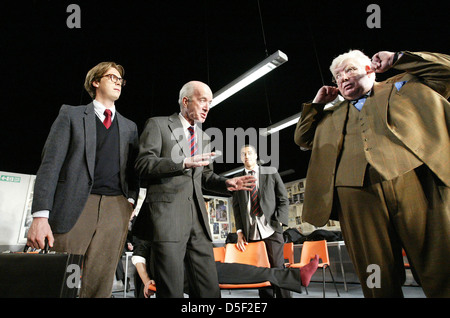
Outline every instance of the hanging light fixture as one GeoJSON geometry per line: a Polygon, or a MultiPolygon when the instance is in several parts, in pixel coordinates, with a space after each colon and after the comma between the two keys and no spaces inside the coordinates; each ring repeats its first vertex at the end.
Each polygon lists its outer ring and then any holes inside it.
{"type": "Polygon", "coordinates": [[[212,103],[209,108],[211,108],[217,105],[240,90],[247,86],[258,79],[271,71],[284,63],[288,61],[288,56],[279,50],[268,57],[245,73],[243,74],[215,93],[214,94],[212,103]]]}

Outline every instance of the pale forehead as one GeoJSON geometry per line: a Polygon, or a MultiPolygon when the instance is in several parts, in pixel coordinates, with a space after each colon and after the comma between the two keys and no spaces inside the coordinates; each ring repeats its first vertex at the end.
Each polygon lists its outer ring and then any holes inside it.
{"type": "Polygon", "coordinates": [[[120,77],[120,73],[116,68],[112,67],[110,68],[109,68],[105,74],[113,74],[119,77],[120,77]]]}
{"type": "Polygon", "coordinates": [[[334,68],[335,72],[339,72],[344,70],[346,68],[350,66],[359,67],[361,66],[359,62],[358,64],[358,60],[354,59],[347,59],[343,61],[340,64],[334,68]]]}
{"type": "Polygon", "coordinates": [[[212,92],[210,88],[206,85],[202,83],[199,83],[195,85],[194,90],[194,95],[201,96],[208,96],[212,97],[212,92]]]}
{"type": "Polygon", "coordinates": [[[246,153],[251,154],[255,154],[256,152],[254,148],[252,147],[243,147],[241,150],[241,154],[245,154],[246,153]]]}

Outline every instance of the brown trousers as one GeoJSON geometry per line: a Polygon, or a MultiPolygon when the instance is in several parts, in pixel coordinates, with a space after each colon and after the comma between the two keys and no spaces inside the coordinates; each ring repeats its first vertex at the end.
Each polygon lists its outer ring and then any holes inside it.
{"type": "Polygon", "coordinates": [[[450,190],[440,182],[426,166],[422,166],[390,181],[383,181],[372,167],[367,170],[364,188],[346,187],[336,187],[340,204],[340,223],[347,248],[360,280],[365,297],[404,297],[401,288],[405,278],[405,274],[401,248],[405,249],[409,261],[414,268],[426,296],[431,297],[450,297],[450,268],[447,263],[450,253],[450,190]],[[372,264],[378,265],[380,269],[380,285],[375,287],[367,282],[372,280],[374,271],[367,267],[372,264]]]}
{"type": "Polygon", "coordinates": [[[90,297],[107,298],[111,296],[115,272],[124,247],[130,217],[133,209],[131,205],[124,196],[104,196],[91,194],[80,217],[74,227],[68,232],[64,234],[54,234],[55,240],[53,251],[66,252],[74,254],[84,255],[81,285],[80,293],[80,297],[92,298],[90,297]]]}

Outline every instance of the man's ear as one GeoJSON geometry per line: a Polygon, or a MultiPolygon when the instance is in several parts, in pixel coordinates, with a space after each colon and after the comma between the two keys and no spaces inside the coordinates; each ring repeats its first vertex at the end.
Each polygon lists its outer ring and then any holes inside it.
{"type": "Polygon", "coordinates": [[[93,86],[96,88],[100,87],[99,86],[99,82],[97,81],[93,81],[92,83],[92,87],[93,86]]]}
{"type": "Polygon", "coordinates": [[[189,98],[187,97],[183,97],[182,100],[182,104],[184,108],[187,108],[187,105],[189,101],[189,98]]]}

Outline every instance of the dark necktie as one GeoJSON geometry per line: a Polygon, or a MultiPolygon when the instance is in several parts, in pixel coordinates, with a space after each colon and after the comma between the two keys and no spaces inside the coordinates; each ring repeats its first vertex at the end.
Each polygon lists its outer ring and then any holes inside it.
{"type": "Polygon", "coordinates": [[[195,127],[191,126],[188,129],[190,136],[188,141],[190,148],[190,153],[191,157],[195,155],[196,155],[197,151],[197,145],[195,141],[195,137],[194,128],[195,127]]]}
{"type": "Polygon", "coordinates": [[[105,117],[105,118],[103,122],[104,125],[108,130],[111,125],[111,117],[112,113],[111,110],[107,109],[106,109],[104,113],[105,117]]]}
{"type": "MultiPolygon", "coordinates": [[[[251,204],[250,210],[250,214],[253,216],[259,217],[261,214],[262,213],[259,201],[259,192],[256,186],[256,183],[255,183],[252,188],[250,192],[251,204]]],[[[255,170],[254,172],[253,170],[249,172],[251,175],[255,175],[255,170]]]]}

